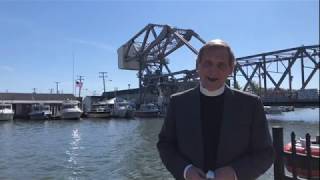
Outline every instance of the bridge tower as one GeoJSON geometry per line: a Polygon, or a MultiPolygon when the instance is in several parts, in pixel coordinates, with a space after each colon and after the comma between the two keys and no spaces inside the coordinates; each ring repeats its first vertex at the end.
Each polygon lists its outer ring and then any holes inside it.
{"type": "Polygon", "coordinates": [[[139,103],[143,103],[144,95],[146,91],[160,94],[166,97],[177,90],[177,81],[194,81],[197,77],[195,70],[183,70],[176,72],[172,72],[169,67],[169,61],[168,56],[178,49],[185,46],[197,56],[198,51],[191,43],[192,38],[204,45],[205,41],[196,33],[190,29],[181,29],[167,25],[149,24],[118,49],[118,65],[119,69],[134,70],[138,71],[139,85],[140,94],[139,103]],[[177,75],[184,75],[183,78],[177,78],[177,75]]]}

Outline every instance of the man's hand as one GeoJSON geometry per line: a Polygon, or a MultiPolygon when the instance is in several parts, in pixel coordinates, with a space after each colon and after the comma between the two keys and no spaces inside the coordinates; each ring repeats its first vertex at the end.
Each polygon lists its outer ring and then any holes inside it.
{"type": "Polygon", "coordinates": [[[196,167],[193,166],[189,168],[186,173],[186,180],[205,180],[206,178],[206,176],[204,172],[200,169],[196,167]]]}
{"type": "Polygon", "coordinates": [[[223,167],[216,170],[215,171],[215,175],[216,175],[214,179],[217,180],[235,180],[236,176],[236,174],[233,168],[229,166],[225,167],[223,167]]]}

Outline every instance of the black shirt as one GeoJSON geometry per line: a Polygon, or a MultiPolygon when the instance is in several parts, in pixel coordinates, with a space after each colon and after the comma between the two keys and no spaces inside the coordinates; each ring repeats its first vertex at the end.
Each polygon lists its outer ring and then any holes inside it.
{"type": "Polygon", "coordinates": [[[222,94],[218,96],[206,96],[201,93],[200,94],[200,109],[201,115],[200,115],[202,123],[202,130],[204,150],[204,171],[206,172],[209,170],[215,170],[216,168],[217,151],[219,142],[220,134],[220,128],[223,117],[223,114],[224,94],[222,94]]]}

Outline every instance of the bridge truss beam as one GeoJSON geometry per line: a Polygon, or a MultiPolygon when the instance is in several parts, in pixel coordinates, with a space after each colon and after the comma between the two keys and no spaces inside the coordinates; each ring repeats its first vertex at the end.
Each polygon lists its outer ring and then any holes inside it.
{"type": "Polygon", "coordinates": [[[319,63],[320,55],[319,45],[315,45],[311,46],[304,46],[282,50],[254,55],[245,57],[237,58],[237,62],[234,70],[233,77],[233,82],[235,87],[236,85],[238,76],[244,77],[246,81],[243,90],[246,91],[250,88],[253,89],[254,87],[253,77],[259,77],[259,89],[263,88],[265,93],[268,87],[267,84],[268,79],[272,84],[271,88],[278,90],[281,88],[286,77],[288,77],[289,81],[289,86],[290,92],[292,89],[292,81],[294,76],[292,75],[293,67],[294,65],[298,65],[300,62],[300,70],[301,74],[293,74],[301,77],[301,85],[298,89],[305,89],[309,82],[314,77],[316,72],[319,71],[320,67],[319,63]],[[281,74],[280,78],[278,80],[271,74],[281,74]],[[284,72],[279,72],[279,65],[284,68],[284,72]],[[311,72],[306,77],[306,69],[311,69],[311,72]],[[311,63],[311,66],[305,66],[305,61],[311,63]],[[276,67],[271,67],[272,64],[276,64],[276,67]],[[263,80],[263,86],[262,88],[261,80],[263,80]],[[247,69],[252,68],[249,70],[247,69]]]}
{"type": "MultiPolygon", "coordinates": [[[[142,102],[143,90],[157,87],[170,86],[175,86],[177,82],[184,81],[198,81],[198,76],[195,69],[191,70],[181,70],[176,72],[172,72],[169,67],[168,56],[178,49],[185,46],[197,56],[198,50],[191,43],[192,38],[200,42],[200,44],[206,43],[199,35],[192,30],[188,29],[183,29],[172,27],[168,25],[148,24],[128,41],[122,46],[124,50],[120,54],[118,49],[118,57],[122,58],[125,63],[135,62],[135,67],[129,69],[138,71],[140,95],[140,102],[142,102]]],[[[264,53],[237,58],[235,67],[232,78],[234,87],[236,86],[239,76],[244,78],[244,85],[242,90],[246,91],[254,89],[256,83],[254,78],[258,78],[259,96],[262,89],[264,94],[268,88],[272,88],[278,90],[285,87],[284,83],[287,78],[290,92],[293,87],[292,81],[294,77],[301,77],[301,85],[298,89],[305,89],[320,68],[319,62],[320,56],[320,50],[319,45],[313,45],[311,46],[304,46],[264,53]],[[297,72],[298,66],[300,74],[293,74],[297,72]]]]}

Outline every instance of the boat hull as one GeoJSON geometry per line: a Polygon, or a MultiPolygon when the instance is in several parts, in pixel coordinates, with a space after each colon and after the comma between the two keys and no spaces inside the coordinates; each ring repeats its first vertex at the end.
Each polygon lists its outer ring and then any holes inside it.
{"type": "Polygon", "coordinates": [[[14,114],[12,113],[0,113],[0,121],[4,121],[13,120],[14,114]]]}
{"type": "Polygon", "coordinates": [[[64,112],[61,114],[61,118],[63,119],[70,120],[79,120],[81,116],[82,113],[80,112],[64,112]]]}
{"type": "Polygon", "coordinates": [[[159,117],[159,112],[157,111],[152,112],[148,112],[136,111],[135,113],[135,117],[151,117],[149,118],[155,117],[159,117]]]}
{"type": "Polygon", "coordinates": [[[89,112],[85,115],[89,118],[108,118],[112,115],[111,114],[110,112],[99,112],[101,113],[97,112],[89,112]]]}
{"type": "Polygon", "coordinates": [[[134,114],[133,111],[129,110],[117,110],[113,112],[112,115],[114,117],[125,118],[129,118],[133,117],[134,114]]]}
{"type": "Polygon", "coordinates": [[[33,114],[29,114],[29,118],[32,120],[46,120],[51,118],[51,114],[39,113],[35,113],[33,114]]]}
{"type": "Polygon", "coordinates": [[[284,146],[284,158],[285,166],[288,171],[292,173],[293,169],[294,165],[296,168],[296,172],[297,176],[304,178],[308,178],[308,164],[310,167],[310,175],[312,179],[319,179],[320,175],[319,165],[320,155],[320,151],[319,142],[315,141],[311,141],[310,152],[311,157],[307,157],[307,149],[305,144],[305,140],[304,143],[298,141],[296,144],[296,153],[294,158],[295,158],[293,161],[292,156],[292,144],[290,143],[284,146]]]}

